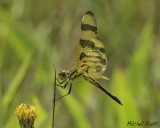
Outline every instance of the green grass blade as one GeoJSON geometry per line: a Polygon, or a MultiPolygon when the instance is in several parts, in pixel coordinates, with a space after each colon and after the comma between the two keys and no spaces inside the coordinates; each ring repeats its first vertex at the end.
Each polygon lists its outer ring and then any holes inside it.
{"type": "Polygon", "coordinates": [[[21,83],[25,76],[29,67],[31,60],[32,55],[31,52],[30,52],[24,60],[23,64],[22,65],[17,73],[11,82],[9,86],[8,90],[5,95],[3,101],[3,107],[4,109],[8,108],[9,104],[11,103],[13,99],[15,94],[16,94],[18,88],[21,84],[21,83]]]}
{"type": "MultiPolygon", "coordinates": [[[[86,117],[85,109],[83,105],[82,107],[82,104],[77,101],[76,98],[75,99],[71,93],[70,95],[62,99],[65,101],[65,102],[69,111],[69,112],[71,115],[76,124],[76,127],[79,128],[89,128],[91,127],[87,118],[86,117]]],[[[63,90],[63,93],[66,94],[68,90],[66,89],[67,90],[63,90]]],[[[89,86],[88,84],[87,86],[89,86]]],[[[56,125],[56,122],[55,123],[56,125]]]]}

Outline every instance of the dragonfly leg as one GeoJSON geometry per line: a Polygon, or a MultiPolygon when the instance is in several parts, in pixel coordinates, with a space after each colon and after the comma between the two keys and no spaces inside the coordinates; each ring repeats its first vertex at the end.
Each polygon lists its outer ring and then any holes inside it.
{"type": "Polygon", "coordinates": [[[58,77],[57,80],[59,84],[56,84],[58,86],[62,88],[65,89],[68,84],[68,81],[63,81],[61,82],[59,81],[58,77]],[[62,85],[63,83],[64,85],[62,85]],[[65,82],[66,82],[66,83],[65,82]],[[65,83],[65,84],[64,83],[65,83]]]}
{"type": "Polygon", "coordinates": [[[63,84],[65,81],[64,79],[61,83],[57,77],[57,80],[59,84],[63,84]]]}
{"type": "Polygon", "coordinates": [[[67,94],[60,97],[55,100],[57,100],[66,96],[70,94],[71,92],[72,87],[72,83],[71,82],[69,90],[67,94]]]}
{"type": "Polygon", "coordinates": [[[68,81],[62,86],[58,84],[55,84],[58,86],[64,89],[65,89],[68,84],[68,81]]]}

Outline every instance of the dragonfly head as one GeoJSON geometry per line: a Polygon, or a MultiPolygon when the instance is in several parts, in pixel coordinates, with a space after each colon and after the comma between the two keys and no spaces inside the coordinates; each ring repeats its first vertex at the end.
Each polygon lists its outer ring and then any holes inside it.
{"type": "Polygon", "coordinates": [[[69,76],[68,77],[68,72],[67,72],[64,70],[60,70],[58,74],[58,77],[62,80],[66,80],[69,76]]]}

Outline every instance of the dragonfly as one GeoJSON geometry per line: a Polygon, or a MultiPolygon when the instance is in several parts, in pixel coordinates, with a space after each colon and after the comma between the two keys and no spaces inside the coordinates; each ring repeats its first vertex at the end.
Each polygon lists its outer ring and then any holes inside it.
{"type": "Polygon", "coordinates": [[[110,79],[102,75],[106,69],[107,65],[107,59],[105,50],[103,42],[97,35],[97,24],[96,19],[93,12],[91,11],[87,11],[83,16],[81,24],[81,32],[80,39],[78,45],[76,56],[76,67],[72,68],[70,71],[60,70],[58,73],[57,81],[58,83],[56,85],[64,89],[69,85],[69,90],[67,94],[56,99],[56,100],[65,96],[69,95],[71,92],[72,86],[72,82],[77,79],[81,78],[85,78],[84,79],[92,84],[97,87],[104,92],[115,101],[120,104],[122,105],[121,101],[115,96],[100,84],[98,83],[96,79],[103,79],[108,80],[110,79]]]}

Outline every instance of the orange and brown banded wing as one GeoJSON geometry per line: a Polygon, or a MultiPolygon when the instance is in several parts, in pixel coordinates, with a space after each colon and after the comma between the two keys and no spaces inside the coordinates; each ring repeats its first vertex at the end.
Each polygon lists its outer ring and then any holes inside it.
{"type": "Polygon", "coordinates": [[[87,49],[88,49],[89,53],[88,51],[87,53],[82,51],[80,54],[79,59],[80,60],[77,66],[77,68],[83,72],[87,73],[90,76],[94,78],[96,78],[97,75],[97,78],[100,78],[100,75],[104,73],[103,72],[106,70],[107,62],[107,57],[106,57],[104,45],[101,39],[97,37],[95,38],[94,38],[89,41],[84,42],[83,46],[81,43],[81,47],[83,48],[83,47],[87,49]]]}
{"type": "Polygon", "coordinates": [[[81,32],[80,39],[77,50],[76,57],[76,66],[77,64],[77,67],[80,62],[80,56],[82,52],[86,54],[90,52],[90,47],[94,47],[91,45],[93,44],[88,42],[93,38],[97,37],[97,25],[95,17],[93,13],[94,12],[88,11],[83,15],[83,16],[81,24],[81,32]],[[87,48],[86,46],[87,44],[87,48]]]}

